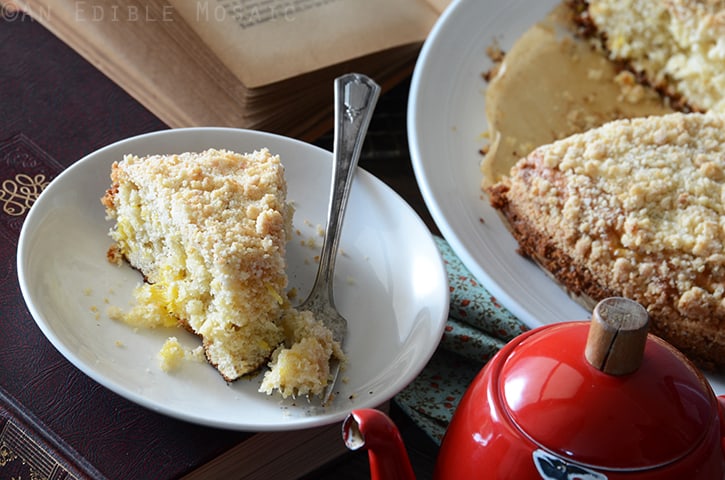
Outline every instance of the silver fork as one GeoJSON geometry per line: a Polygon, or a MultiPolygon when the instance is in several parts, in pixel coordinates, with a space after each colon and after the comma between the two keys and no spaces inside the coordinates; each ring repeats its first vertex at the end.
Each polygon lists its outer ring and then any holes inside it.
{"type": "MultiPolygon", "coordinates": [[[[298,309],[310,311],[331,330],[334,339],[343,345],[347,332],[347,321],[337,310],[334,303],[333,282],[335,263],[345,211],[364,138],[368,128],[381,88],[371,79],[364,75],[352,73],[336,78],[334,85],[334,112],[335,120],[331,185],[331,195],[329,200],[327,223],[316,277],[311,292],[298,309]]],[[[334,357],[330,363],[331,376],[322,398],[322,406],[327,405],[331,398],[340,370],[340,361],[334,357]]]]}

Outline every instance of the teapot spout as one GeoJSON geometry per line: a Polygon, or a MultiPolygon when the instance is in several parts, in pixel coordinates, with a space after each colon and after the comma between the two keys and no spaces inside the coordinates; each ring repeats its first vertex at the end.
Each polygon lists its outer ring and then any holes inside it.
{"type": "Polygon", "coordinates": [[[398,429],[390,418],[384,413],[375,409],[359,409],[352,411],[344,421],[342,431],[345,444],[349,450],[367,449],[370,464],[371,480],[414,480],[415,478],[409,458],[398,429]]]}

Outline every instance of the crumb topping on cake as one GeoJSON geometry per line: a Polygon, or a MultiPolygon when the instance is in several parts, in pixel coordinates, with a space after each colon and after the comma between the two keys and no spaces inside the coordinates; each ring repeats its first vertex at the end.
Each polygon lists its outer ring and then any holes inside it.
{"type": "Polygon", "coordinates": [[[649,83],[675,97],[684,97],[686,103],[696,110],[725,112],[725,17],[725,3],[720,0],[589,0],[587,14],[602,37],[604,45],[612,60],[628,62],[635,72],[643,74],[649,83]]]}
{"type": "Polygon", "coordinates": [[[725,334],[718,329],[725,321],[725,121],[725,115],[672,113],[667,115],[611,122],[602,126],[538,148],[515,165],[510,176],[491,188],[492,204],[504,212],[520,244],[530,243],[521,249],[545,265],[575,295],[616,294],[636,300],[646,306],[653,317],[656,332],[682,348],[696,351],[696,355],[725,365],[725,334]],[[711,325],[713,330],[705,332],[703,325],[711,325]]]}
{"type": "MultiPolygon", "coordinates": [[[[677,251],[694,257],[695,266],[712,255],[721,253],[725,244],[725,173],[725,133],[722,116],[695,117],[680,114],[662,117],[659,121],[636,119],[611,123],[607,128],[583,133],[543,150],[541,159],[545,168],[555,168],[563,173],[569,193],[562,210],[563,219],[578,224],[580,233],[586,234],[604,230],[615,224],[621,231],[622,247],[650,254],[677,251]],[[585,198],[590,202],[584,207],[581,203],[585,198]]],[[[535,182],[541,194],[559,196],[557,192],[546,185],[546,178],[535,182]]]]}

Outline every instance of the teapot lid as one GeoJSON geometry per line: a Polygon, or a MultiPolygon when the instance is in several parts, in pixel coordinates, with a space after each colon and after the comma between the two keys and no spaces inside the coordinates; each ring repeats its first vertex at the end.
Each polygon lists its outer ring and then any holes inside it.
{"type": "MultiPolygon", "coordinates": [[[[704,377],[684,356],[667,343],[645,331],[634,370],[607,373],[591,363],[585,354],[590,333],[590,322],[569,322],[541,327],[539,334],[528,336],[519,343],[500,367],[498,385],[500,399],[510,418],[520,431],[542,448],[579,463],[603,469],[638,469],[651,468],[680,459],[698,446],[711,426],[718,423],[716,399],[704,377]]],[[[598,306],[595,311],[592,326],[602,309],[598,306]]]]}

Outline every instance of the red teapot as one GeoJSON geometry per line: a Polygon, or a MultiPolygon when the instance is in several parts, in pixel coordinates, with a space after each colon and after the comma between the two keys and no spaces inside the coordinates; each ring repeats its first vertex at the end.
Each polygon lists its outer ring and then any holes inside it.
{"type": "MultiPolygon", "coordinates": [[[[459,403],[442,441],[434,473],[434,479],[597,480],[725,480],[725,397],[716,397],[704,376],[688,359],[668,343],[647,332],[649,317],[643,306],[630,300],[617,297],[603,300],[595,308],[590,322],[567,322],[543,326],[520,335],[499,351],[476,376],[459,403]]],[[[383,412],[371,409],[353,410],[343,424],[343,438],[349,449],[367,448],[373,480],[412,480],[414,475],[397,428],[383,412]]]]}

